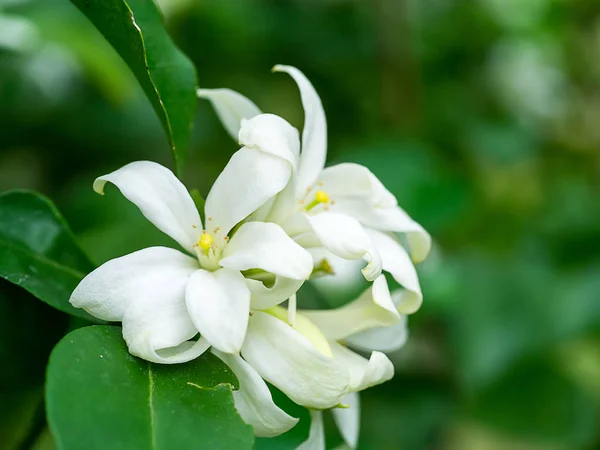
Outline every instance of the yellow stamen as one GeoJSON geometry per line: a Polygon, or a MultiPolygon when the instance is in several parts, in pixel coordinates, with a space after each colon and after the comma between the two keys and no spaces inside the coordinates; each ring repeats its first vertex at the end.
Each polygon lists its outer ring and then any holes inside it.
{"type": "Polygon", "coordinates": [[[318,190],[315,195],[315,197],[313,201],[307,206],[306,206],[305,210],[308,211],[320,204],[325,204],[329,203],[329,197],[327,193],[321,190],[318,190]]]}
{"type": "Polygon", "coordinates": [[[329,201],[329,197],[324,191],[320,190],[316,192],[315,196],[315,200],[320,203],[328,203],[329,201]]]}
{"type": "Polygon", "coordinates": [[[198,246],[205,251],[209,251],[207,250],[212,247],[211,246],[213,242],[213,238],[210,234],[205,232],[206,233],[203,233],[198,241],[198,246]]]}

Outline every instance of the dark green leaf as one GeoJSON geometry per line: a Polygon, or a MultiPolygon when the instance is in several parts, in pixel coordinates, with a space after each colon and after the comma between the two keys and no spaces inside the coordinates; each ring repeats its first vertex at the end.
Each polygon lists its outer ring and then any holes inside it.
{"type": "Polygon", "coordinates": [[[72,307],[68,301],[71,293],[80,281],[94,266],[78,246],[72,233],[61,215],[53,204],[43,196],[31,192],[13,191],[0,195],[0,276],[25,289],[41,300],[62,311],[90,320],[95,320],[82,310],[72,307]]]}
{"type": "Polygon", "coordinates": [[[71,0],[89,19],[111,44],[129,66],[141,85],[159,117],[168,136],[175,161],[176,170],[181,175],[191,133],[191,128],[196,102],[196,74],[193,64],[175,45],[166,32],[161,15],[153,0],[71,0]]]}
{"type": "Polygon", "coordinates": [[[200,193],[198,189],[191,189],[190,194],[199,213],[202,221],[204,224],[205,220],[205,216],[204,212],[205,204],[205,199],[200,193]]]}
{"type": "Polygon", "coordinates": [[[43,392],[46,364],[53,346],[64,334],[67,328],[69,317],[36,299],[26,291],[0,278],[0,359],[2,366],[0,373],[0,445],[3,450],[23,448],[26,440],[33,438],[43,420],[43,392]]]}
{"type": "Polygon", "coordinates": [[[59,448],[64,450],[95,449],[127,450],[132,449],[240,449],[251,448],[254,440],[252,428],[242,422],[234,407],[231,389],[235,379],[227,367],[209,353],[187,364],[159,365],[148,363],[133,357],[128,353],[119,327],[93,326],[71,332],[56,347],[51,356],[48,371],[46,398],[49,424],[59,448]]]}

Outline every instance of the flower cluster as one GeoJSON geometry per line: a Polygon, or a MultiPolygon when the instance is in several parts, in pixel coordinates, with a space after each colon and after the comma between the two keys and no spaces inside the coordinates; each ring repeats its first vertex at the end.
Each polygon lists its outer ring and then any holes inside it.
{"type": "Polygon", "coordinates": [[[299,421],[275,405],[266,382],[273,384],[296,403],[311,409],[312,424],[309,438],[303,448],[324,448],[322,410],[331,409],[345,442],[354,449],[358,438],[359,391],[391,379],[395,368],[384,353],[400,348],[407,338],[405,315],[417,311],[423,299],[413,263],[425,259],[432,243],[428,234],[398,206],[396,199],[368,169],[356,164],[341,164],[326,168],[326,119],[320,99],[308,79],[294,67],[276,66],[275,71],[288,73],[298,84],[305,113],[301,145],[298,131],[278,115],[262,113],[252,101],[229,89],[199,90],[197,96],[210,100],[228,132],[242,145],[218,177],[206,199],[203,220],[186,188],[169,170],[153,162],[135,162],[96,180],[93,188],[102,195],[106,182],[114,184],[155,226],[178,242],[184,252],[164,247],[152,247],[109,261],[88,275],[73,292],[70,302],[102,320],[122,322],[124,338],[132,355],[157,363],[182,363],[197,357],[209,349],[232,369],[240,383],[233,396],[240,416],[254,427],[256,436],[275,436],[292,428],[299,421]],[[362,274],[372,284],[356,300],[336,309],[308,310],[297,304],[296,291],[313,276],[327,274],[334,276],[339,262],[364,259],[362,274]],[[388,272],[403,288],[390,293],[384,272],[388,272]],[[368,359],[351,349],[371,353],[368,359]]]}

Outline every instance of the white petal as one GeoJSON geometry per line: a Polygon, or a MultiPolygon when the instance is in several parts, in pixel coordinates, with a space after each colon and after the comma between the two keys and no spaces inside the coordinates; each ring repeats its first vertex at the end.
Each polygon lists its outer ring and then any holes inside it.
{"type": "Polygon", "coordinates": [[[237,141],[239,131],[241,127],[242,120],[247,120],[261,113],[260,109],[250,100],[237,92],[230,89],[222,88],[224,89],[197,89],[197,96],[200,98],[207,98],[212,104],[223,125],[229,134],[237,141]]]}
{"type": "Polygon", "coordinates": [[[345,408],[336,408],[332,409],[333,418],[344,441],[352,449],[357,448],[360,426],[360,403],[359,394],[355,392],[347,394],[343,399],[341,403],[349,407],[345,408]]]}
{"type": "Polygon", "coordinates": [[[296,403],[312,408],[325,409],[337,405],[348,390],[348,373],[346,368],[338,364],[331,358],[320,353],[311,342],[284,322],[266,313],[256,311],[250,319],[247,337],[242,349],[242,354],[246,360],[264,379],[277,387],[296,403]]]}
{"type": "Polygon", "coordinates": [[[396,306],[399,312],[403,314],[409,314],[413,313],[419,309],[422,303],[423,298],[417,274],[411,258],[399,242],[392,236],[383,232],[371,229],[367,229],[368,233],[381,256],[383,269],[391,274],[395,280],[405,288],[404,292],[400,292],[396,299],[396,306]]]}
{"type": "Polygon", "coordinates": [[[108,261],[87,275],[79,284],[70,297],[70,303],[74,306],[83,309],[92,315],[103,320],[112,321],[121,321],[125,312],[135,299],[161,298],[182,295],[188,278],[198,267],[198,261],[174,249],[163,247],[150,247],[125,256],[108,261]]]}
{"type": "Polygon", "coordinates": [[[302,150],[300,164],[298,171],[298,178],[296,186],[296,194],[301,194],[315,181],[323,169],[325,164],[327,148],[327,125],[324,110],[320,99],[316,91],[304,74],[294,67],[281,65],[276,65],[273,70],[275,71],[288,73],[296,82],[301,94],[305,117],[302,138],[302,150]]]}
{"type": "Polygon", "coordinates": [[[298,164],[300,144],[297,128],[295,128],[284,119],[274,114],[261,114],[249,120],[243,120],[241,128],[239,132],[239,141],[240,145],[250,148],[254,148],[266,153],[282,158],[289,162],[295,170],[298,164]]]}
{"type": "Polygon", "coordinates": [[[352,260],[362,258],[369,263],[362,271],[367,280],[371,281],[377,278],[381,273],[382,268],[380,256],[367,233],[357,220],[342,214],[324,212],[313,216],[305,215],[309,222],[314,232],[324,247],[341,258],[352,260]]]}
{"type": "Polygon", "coordinates": [[[366,226],[384,231],[405,233],[410,245],[411,256],[417,262],[423,261],[428,255],[431,245],[431,236],[402,209],[398,206],[396,198],[384,187],[380,180],[365,167],[351,163],[345,163],[326,168],[319,178],[319,189],[324,190],[335,203],[329,205],[330,211],[350,215],[366,226]]]}
{"type": "Polygon", "coordinates": [[[146,161],[137,161],[129,164],[109,174],[97,178],[94,182],[94,190],[100,194],[104,194],[104,187],[107,182],[114,183],[125,197],[137,206],[146,218],[160,230],[174,239],[187,251],[192,252],[193,246],[198,240],[202,227],[202,223],[196,207],[186,188],[171,171],[157,163],[146,161]]]}
{"type": "Polygon", "coordinates": [[[384,382],[390,380],[394,374],[394,366],[384,353],[373,351],[369,360],[350,350],[342,345],[335,342],[330,343],[333,352],[334,358],[349,369],[350,373],[350,387],[351,391],[360,391],[384,382]]]}
{"type": "Polygon", "coordinates": [[[236,409],[244,421],[254,428],[254,435],[262,437],[272,437],[286,432],[297,424],[298,419],[290,416],[277,406],[274,402],[268,387],[258,373],[245,361],[238,355],[227,355],[212,348],[212,352],[231,368],[239,382],[239,389],[233,392],[236,409]]]}
{"type": "Polygon", "coordinates": [[[301,445],[297,447],[297,450],[325,450],[325,438],[323,422],[322,412],[313,410],[310,412],[311,418],[311,425],[308,439],[301,444],[301,445]]]}
{"type": "MultiPolygon", "coordinates": [[[[281,158],[250,148],[242,148],[234,154],[225,168],[215,182],[208,195],[205,208],[206,216],[215,227],[221,227],[217,237],[223,237],[238,223],[266,202],[273,196],[285,188],[290,178],[292,169],[289,162],[281,158]]],[[[222,238],[217,240],[218,244],[223,242],[222,238]]]]}
{"type": "Polygon", "coordinates": [[[230,269],[220,269],[214,272],[198,270],[191,275],[186,289],[185,300],[191,319],[199,332],[217,349],[227,353],[239,353],[247,331],[250,303],[250,292],[241,273],[230,269]]]}
{"type": "Polygon", "coordinates": [[[371,198],[373,194],[373,189],[372,174],[369,169],[364,166],[353,163],[343,163],[325,168],[319,177],[319,184],[318,188],[326,192],[330,198],[336,200],[341,197],[348,197],[371,198]]]}
{"type": "Polygon", "coordinates": [[[205,341],[187,342],[198,333],[186,312],[184,297],[185,287],[192,271],[197,270],[197,262],[179,251],[167,248],[156,247],[142,250],[106,263],[94,271],[83,280],[73,293],[71,300],[72,304],[83,308],[95,315],[106,320],[123,320],[123,335],[131,354],[146,360],[161,363],[175,363],[188,361],[202,354],[209,347],[205,341]]]}
{"type": "Polygon", "coordinates": [[[339,308],[326,310],[303,310],[302,314],[314,323],[329,339],[340,340],[364,330],[385,326],[389,326],[399,322],[402,318],[397,311],[390,295],[385,276],[381,275],[358,299],[339,308]]]}
{"type": "Polygon", "coordinates": [[[397,323],[391,326],[374,328],[363,331],[345,338],[345,342],[352,347],[364,351],[370,351],[375,350],[388,353],[399,350],[406,343],[408,336],[407,320],[406,316],[402,316],[401,320],[397,323]]]}
{"type": "Polygon", "coordinates": [[[279,225],[273,223],[249,222],[243,224],[234,234],[224,251],[220,262],[221,266],[239,270],[260,269],[278,275],[297,280],[305,280],[310,277],[313,267],[312,257],[307,251],[291,239],[279,225]]]}
{"type": "Polygon", "coordinates": [[[267,287],[263,282],[258,280],[247,278],[246,282],[251,291],[251,308],[259,310],[269,309],[279,304],[288,299],[299,290],[305,280],[296,280],[283,277],[277,276],[272,287],[267,287]]]}

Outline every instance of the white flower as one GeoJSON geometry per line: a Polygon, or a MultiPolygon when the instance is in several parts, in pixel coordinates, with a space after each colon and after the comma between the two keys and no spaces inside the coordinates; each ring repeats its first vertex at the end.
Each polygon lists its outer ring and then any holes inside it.
{"type": "Polygon", "coordinates": [[[406,320],[398,312],[391,296],[384,276],[380,276],[358,299],[341,308],[323,311],[299,311],[296,315],[292,326],[285,308],[278,306],[262,312],[254,312],[250,319],[248,332],[240,355],[227,355],[213,349],[214,353],[232,368],[240,382],[240,389],[234,392],[235,404],[242,418],[254,427],[257,436],[273,436],[285,431],[297,421],[278,408],[274,403],[263,379],[274,385],[296,403],[316,411],[334,408],[333,413],[349,445],[357,439],[358,430],[357,407],[347,409],[344,405],[350,402],[354,405],[358,400],[353,394],[372,386],[385,382],[393,377],[394,369],[390,360],[382,352],[378,351],[376,339],[371,342],[361,336],[367,333],[386,333],[392,335],[398,348],[406,341],[406,320]],[[345,347],[350,340],[359,341],[361,350],[372,351],[369,360],[345,347]]]}
{"type": "MultiPolygon", "coordinates": [[[[363,258],[369,263],[363,270],[365,277],[372,281],[380,275],[382,268],[390,273],[405,289],[397,308],[400,313],[414,313],[422,304],[422,295],[413,264],[425,259],[430,249],[431,239],[428,233],[399,207],[395,198],[367,168],[356,164],[346,163],[324,168],[326,157],[326,119],[320,99],[310,82],[299,70],[289,66],[275,66],[274,70],[290,74],[299,86],[305,113],[301,152],[294,152],[294,174],[286,188],[246,219],[279,223],[289,236],[305,248],[324,248],[333,254],[347,260],[363,258]],[[396,233],[403,233],[408,243],[410,256],[400,243],[396,233]]],[[[272,114],[262,114],[256,105],[240,94],[227,89],[201,90],[197,94],[211,101],[228,132],[247,147],[270,151],[277,147],[277,129],[287,122],[272,114]]]]}
{"type": "Polygon", "coordinates": [[[70,302],[98,318],[109,321],[122,321],[124,337],[131,353],[144,359],[160,363],[176,363],[190,360],[200,355],[211,345],[223,353],[235,354],[240,351],[247,331],[250,310],[268,298],[270,303],[276,304],[286,299],[310,276],[313,267],[311,255],[296,243],[276,224],[255,222],[243,224],[233,231],[234,226],[285,187],[293,170],[285,140],[296,131],[283,127],[278,155],[245,147],[235,153],[216,181],[206,200],[204,226],[193,201],[183,184],[167,169],[153,162],[135,162],[94,181],[94,189],[102,195],[106,182],[113,183],[155,226],[178,242],[188,254],[166,247],[151,247],[107,262],[84,278],[72,294],[70,302]],[[272,274],[275,280],[273,287],[260,290],[252,288],[258,281],[245,278],[243,273],[250,270],[272,274]],[[191,341],[199,332],[202,338],[191,341]]]}
{"type": "MultiPolygon", "coordinates": [[[[329,359],[335,370],[348,375],[348,390],[339,399],[340,404],[351,403],[351,408],[337,408],[332,404],[335,419],[347,444],[354,449],[358,436],[358,391],[391,379],[394,371],[393,365],[382,352],[401,348],[407,337],[405,314],[414,313],[422,304],[422,293],[413,263],[425,259],[430,249],[431,239],[427,232],[399,207],[395,198],[367,168],[356,164],[341,164],[324,169],[326,157],[326,120],[321,102],[312,85],[300,71],[290,66],[276,66],[274,70],[290,73],[299,86],[305,113],[301,152],[294,152],[295,168],[289,184],[277,195],[246,219],[278,223],[298,243],[312,252],[316,271],[332,272],[339,261],[363,258],[369,263],[363,270],[364,276],[374,284],[356,300],[336,310],[296,311],[295,295],[290,298],[287,311],[276,306],[256,318],[251,318],[247,338],[242,349],[242,356],[258,374],[281,390],[297,403],[311,408],[313,420],[310,437],[302,449],[325,448],[321,419],[325,403],[311,405],[302,389],[310,377],[326,386],[327,381],[316,377],[327,372],[321,369],[304,378],[306,354],[295,359],[286,342],[276,340],[285,334],[291,341],[302,339],[329,359]],[[391,295],[381,269],[388,272],[404,288],[391,295]],[[349,349],[347,345],[372,353],[368,360],[349,349]],[[408,244],[409,252],[400,244],[398,233],[403,234],[408,244]],[[269,355],[261,359],[257,355],[269,355]]],[[[202,90],[197,95],[211,101],[228,132],[244,146],[264,150],[278,148],[273,134],[282,123],[277,116],[261,113],[254,103],[236,92],[226,89],[202,90]]]]}
{"type": "MultiPolygon", "coordinates": [[[[381,276],[373,285],[369,293],[369,289],[356,300],[340,308],[326,311],[301,311],[303,315],[319,326],[334,350],[334,358],[346,364],[351,374],[350,391],[341,401],[341,407],[331,409],[334,420],[347,446],[353,450],[357,446],[360,424],[360,408],[359,391],[393,378],[393,365],[381,351],[391,352],[400,349],[405,343],[408,336],[406,316],[402,316],[396,321],[393,314],[402,298],[405,291],[399,290],[394,292],[390,298],[386,295],[387,289],[382,285],[384,281],[381,276]],[[346,345],[365,351],[372,351],[371,357],[368,361],[344,346],[346,345]]],[[[323,412],[314,409],[311,413],[311,427],[308,439],[297,450],[324,450],[326,445],[323,427],[323,412]]]]}

